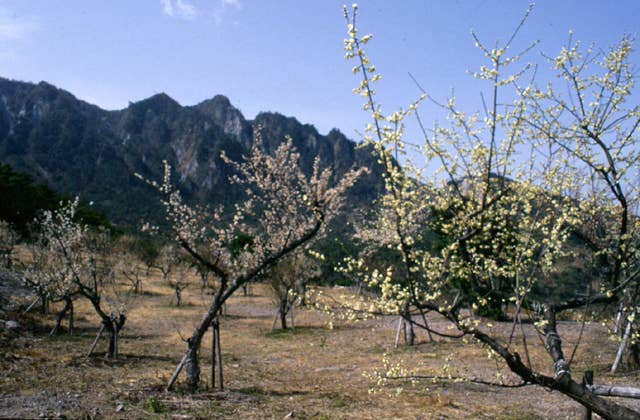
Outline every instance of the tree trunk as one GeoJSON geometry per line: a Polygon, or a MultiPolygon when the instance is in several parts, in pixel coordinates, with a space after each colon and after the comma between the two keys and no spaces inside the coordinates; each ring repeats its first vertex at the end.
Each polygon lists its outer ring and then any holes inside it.
{"type": "Polygon", "coordinates": [[[213,332],[215,340],[214,339],[215,345],[215,349],[217,365],[218,386],[220,390],[224,389],[223,377],[222,358],[220,339],[219,317],[215,317],[213,321],[213,332]]]}
{"type": "Polygon", "coordinates": [[[117,333],[115,329],[113,324],[111,324],[106,327],[109,335],[108,338],[108,349],[106,354],[105,355],[106,358],[115,358],[116,350],[116,337],[117,333]]]}
{"type": "Polygon", "coordinates": [[[554,379],[560,382],[567,378],[571,377],[569,366],[565,359],[562,349],[562,340],[557,332],[556,317],[555,309],[550,308],[545,309],[545,319],[547,323],[544,328],[544,332],[546,336],[546,344],[548,353],[550,354],[554,362],[554,379]]]}
{"type": "Polygon", "coordinates": [[[65,298],[65,306],[57,315],[56,319],[56,323],[54,327],[50,332],[50,336],[53,336],[57,334],[60,328],[62,321],[68,312],[70,312],[69,331],[69,335],[73,335],[73,304],[71,298],[65,298]]]}
{"type": "Polygon", "coordinates": [[[176,306],[178,306],[178,308],[181,304],[181,290],[179,287],[175,287],[177,288],[174,288],[176,297],[176,306]]]}
{"type": "Polygon", "coordinates": [[[108,318],[104,319],[103,322],[107,331],[109,335],[109,340],[108,349],[105,358],[116,358],[118,349],[118,336],[126,321],[126,316],[120,315],[119,319],[108,318]]]}
{"type": "Polygon", "coordinates": [[[195,337],[191,337],[188,341],[188,348],[185,361],[186,385],[189,389],[193,391],[197,389],[199,383],[200,375],[200,371],[198,355],[200,346],[200,341],[193,338],[195,337]]]}
{"type": "Polygon", "coordinates": [[[410,314],[403,316],[404,320],[404,334],[405,344],[412,346],[415,344],[415,332],[414,327],[411,316],[410,314]]]}
{"type": "Polygon", "coordinates": [[[44,316],[45,315],[49,312],[49,301],[46,295],[42,295],[40,301],[41,299],[41,312],[44,316]]]}
{"type": "Polygon", "coordinates": [[[637,370],[640,365],[640,343],[634,342],[628,346],[628,350],[626,356],[626,361],[628,369],[633,370],[637,370]]]}
{"type": "MultiPolygon", "coordinates": [[[[537,384],[543,387],[556,390],[581,404],[606,419],[640,419],[640,413],[617,403],[598,396],[586,387],[572,380],[569,370],[565,370],[562,375],[558,375],[557,362],[553,364],[555,369],[554,378],[536,373],[523,364],[518,353],[512,353],[496,340],[478,330],[471,330],[474,337],[486,344],[503,357],[512,372],[518,375],[525,381],[537,384]]],[[[560,345],[560,338],[551,340],[547,336],[547,344],[555,347],[560,345]]],[[[557,359],[558,353],[554,357],[554,361],[563,360],[563,358],[557,359]]]]}
{"type": "Polygon", "coordinates": [[[307,305],[306,299],[307,293],[307,285],[304,281],[300,287],[300,294],[299,292],[300,298],[300,302],[299,306],[304,307],[308,306],[307,305]]]}
{"type": "Polygon", "coordinates": [[[279,315],[281,323],[281,328],[284,330],[288,329],[287,328],[287,320],[286,322],[287,310],[288,302],[286,298],[285,299],[281,299],[281,301],[279,307],[279,315]]]}
{"type": "Polygon", "coordinates": [[[218,302],[213,302],[210,308],[201,320],[194,330],[191,336],[187,341],[187,350],[184,363],[186,378],[186,385],[188,389],[192,391],[196,390],[199,384],[200,378],[199,351],[203,336],[212,325],[214,317],[220,312],[221,306],[218,302]]]}
{"type": "Polygon", "coordinates": [[[71,299],[69,299],[70,308],[69,319],[69,328],[68,333],[70,336],[74,334],[74,308],[73,303],[71,299]]]}
{"type": "Polygon", "coordinates": [[[204,289],[208,286],[208,272],[204,271],[206,272],[200,272],[201,288],[204,289]]]}

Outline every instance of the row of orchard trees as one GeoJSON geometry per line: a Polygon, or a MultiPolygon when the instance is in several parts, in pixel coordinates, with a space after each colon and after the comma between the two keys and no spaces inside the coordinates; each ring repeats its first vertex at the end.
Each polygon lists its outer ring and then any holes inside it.
{"type": "Polygon", "coordinates": [[[629,61],[632,40],[625,38],[608,52],[599,52],[571,42],[549,61],[562,83],[537,84],[532,78],[529,64],[516,68],[525,52],[511,54],[513,40],[524,23],[524,19],[506,44],[488,48],[474,34],[474,40],[488,61],[473,76],[488,84],[488,97],[483,112],[468,114],[457,108],[454,97],[442,104],[423,93],[419,101],[402,110],[385,115],[375,100],[374,83],[380,78],[363,49],[372,36],[360,36],[356,27],[357,6],[350,11],[345,8],[349,32],[345,44],[347,58],[357,61],[353,70],[362,76],[358,91],[373,119],[366,131],[365,142],[373,145],[384,171],[386,190],[374,223],[362,228],[363,253],[346,260],[341,267],[379,293],[347,306],[347,315],[355,317],[364,314],[400,314],[412,325],[443,335],[429,327],[424,316],[411,316],[427,312],[437,313],[455,328],[451,337],[472,338],[498,355],[523,382],[559,391],[607,418],[637,418],[637,413],[598,396],[574,380],[556,320],[564,312],[580,309],[585,323],[593,308],[620,308],[626,327],[623,344],[637,341],[635,322],[640,297],[639,230],[638,205],[640,201],[640,148],[637,131],[640,121],[640,106],[629,103],[635,79],[629,61]],[[405,120],[412,114],[422,132],[423,145],[418,148],[426,161],[425,168],[438,167],[437,173],[423,176],[424,169],[412,163],[404,131],[405,120]],[[579,261],[585,274],[568,294],[535,292],[552,284],[567,261],[579,261]],[[418,112],[418,103],[427,98],[447,112],[448,126],[425,127],[418,112]],[[529,357],[529,348],[542,341],[550,357],[551,376],[546,365],[535,365],[529,357]],[[489,328],[486,317],[512,320],[511,334],[505,338],[489,328]],[[522,323],[532,321],[541,340],[527,340],[522,323]],[[394,257],[370,265],[371,256],[382,251],[394,257]],[[400,153],[407,163],[400,167],[392,157],[400,153]]]}
{"type": "Polygon", "coordinates": [[[77,198],[60,206],[57,210],[45,210],[38,219],[34,236],[29,244],[30,256],[27,260],[22,275],[24,282],[34,291],[45,310],[49,303],[64,302],[64,307],[58,315],[53,333],[57,331],[63,318],[69,316],[69,332],[73,331],[74,300],[80,297],[87,299],[101,320],[103,328],[108,332],[109,340],[107,356],[112,357],[117,354],[117,343],[119,331],[124,327],[131,296],[118,283],[114,274],[116,249],[108,231],[101,229],[91,229],[76,219],[79,200],[77,198]]]}
{"type": "MultiPolygon", "coordinates": [[[[106,229],[87,226],[77,214],[79,200],[61,202],[55,210],[43,210],[31,225],[31,237],[26,241],[25,252],[17,265],[13,262],[15,248],[21,239],[19,234],[8,222],[0,221],[0,253],[2,268],[19,271],[24,283],[37,297],[29,309],[39,302],[45,314],[49,312],[51,303],[61,307],[50,335],[58,334],[64,317],[68,318],[68,332],[72,336],[74,328],[74,302],[79,298],[87,298],[102,322],[101,331],[106,330],[109,334],[107,357],[116,357],[118,336],[126,321],[127,314],[135,300],[143,294],[144,284],[152,269],[160,272],[163,284],[174,290],[176,306],[181,306],[183,290],[192,285],[195,275],[200,275],[201,289],[216,289],[216,283],[208,268],[172,242],[161,245],[160,240],[124,235],[114,235],[106,229]]],[[[278,309],[277,314],[283,328],[287,328],[286,319],[293,306],[302,295],[307,281],[318,274],[313,261],[301,248],[275,262],[260,274],[260,279],[267,279],[278,309]]],[[[234,259],[246,245],[252,243],[250,235],[237,235],[225,246],[234,259]]]]}

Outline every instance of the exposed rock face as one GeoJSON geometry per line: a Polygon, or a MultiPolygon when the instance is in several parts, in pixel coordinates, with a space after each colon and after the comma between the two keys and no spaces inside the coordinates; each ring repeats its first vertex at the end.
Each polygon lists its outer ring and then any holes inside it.
{"type": "MultiPolygon", "coordinates": [[[[273,151],[287,135],[292,137],[306,171],[310,173],[315,156],[320,156],[322,167],[332,167],[336,179],[353,166],[367,166],[374,169],[378,167],[368,151],[356,149],[355,144],[337,130],[333,130],[326,136],[319,134],[313,126],[299,123],[296,119],[273,113],[260,113],[254,121],[247,121],[226,97],[219,95],[194,106],[182,106],[163,92],[117,111],[106,111],[78,99],[69,93],[44,82],[34,84],[0,79],[0,162],[11,164],[16,170],[27,172],[55,189],[80,194],[86,201],[92,201],[118,225],[135,225],[142,219],[161,220],[161,214],[156,193],[132,175],[137,172],[153,179],[161,179],[163,169],[162,160],[168,160],[173,166],[175,179],[187,199],[210,204],[231,203],[241,198],[242,192],[234,190],[227,181],[231,169],[220,157],[222,150],[232,159],[238,160],[248,153],[253,143],[253,129],[257,125],[261,126],[265,147],[273,151]]],[[[372,200],[383,187],[378,176],[374,172],[350,192],[349,203],[357,205],[372,200]]]]}

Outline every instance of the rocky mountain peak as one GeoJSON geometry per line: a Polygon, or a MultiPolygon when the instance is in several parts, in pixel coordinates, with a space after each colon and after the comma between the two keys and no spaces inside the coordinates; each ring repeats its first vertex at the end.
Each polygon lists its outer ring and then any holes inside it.
{"type": "MultiPolygon", "coordinates": [[[[260,125],[265,148],[271,152],[289,135],[300,155],[304,172],[310,173],[316,156],[320,158],[321,166],[331,168],[336,180],[353,166],[375,167],[376,162],[369,153],[355,149],[355,144],[335,129],[326,136],[319,133],[312,125],[300,123],[297,119],[272,112],[261,113],[252,121],[248,121],[226,96],[219,95],[193,106],[182,106],[167,94],[161,93],[133,103],[121,111],[107,111],[79,100],[69,93],[45,82],[34,84],[0,79],[0,163],[9,163],[17,170],[28,173],[57,190],[78,194],[104,212],[117,224],[135,224],[144,218],[160,223],[162,218],[157,194],[132,175],[137,172],[150,179],[162,179],[163,171],[162,161],[167,159],[174,169],[178,186],[188,200],[210,205],[235,203],[242,198],[243,191],[236,191],[228,180],[234,170],[220,158],[222,151],[233,160],[239,160],[250,152],[255,126],[260,125]]],[[[350,203],[363,202],[373,199],[383,186],[375,177],[363,181],[369,185],[352,189],[350,203]]]]}
{"type": "Polygon", "coordinates": [[[217,95],[212,98],[197,104],[194,108],[201,112],[208,122],[216,125],[222,128],[225,134],[231,135],[237,140],[242,142],[247,140],[243,134],[243,130],[246,124],[246,120],[239,110],[233,106],[228,98],[223,95],[217,95]]]}
{"type": "Polygon", "coordinates": [[[164,115],[173,114],[182,107],[178,102],[162,91],[150,97],[133,103],[130,103],[128,109],[132,109],[136,111],[145,111],[150,110],[157,114],[164,115]]]}

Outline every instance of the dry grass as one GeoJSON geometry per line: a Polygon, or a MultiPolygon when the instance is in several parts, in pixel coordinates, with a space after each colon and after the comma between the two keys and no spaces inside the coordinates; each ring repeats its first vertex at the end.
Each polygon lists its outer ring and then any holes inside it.
{"type": "MultiPolygon", "coordinates": [[[[487,358],[485,350],[474,344],[464,344],[458,340],[440,339],[433,343],[420,334],[418,346],[393,349],[395,319],[373,320],[329,330],[325,328],[325,316],[312,310],[296,310],[296,330],[270,332],[275,309],[264,287],[259,285],[253,287],[254,296],[231,298],[221,329],[226,391],[208,391],[211,354],[208,335],[201,355],[204,383],[201,392],[189,395],[179,388],[169,393],[163,391],[168,379],[187,346],[183,342],[203,312],[209,297],[201,295],[197,285],[185,290],[183,307],[170,306],[172,290],[160,283],[160,277],[155,274],[145,282],[143,294],[132,311],[121,338],[118,360],[103,359],[106,344],[104,339],[93,356],[87,358],[86,353],[97,332],[98,320],[87,305],[79,304],[76,336],[47,337],[54,319],[33,313],[20,320],[26,328],[0,351],[0,417],[34,417],[59,413],[72,417],[92,416],[138,418],[283,418],[291,413],[297,418],[331,419],[336,418],[456,418],[535,418],[578,417],[582,407],[563,396],[535,387],[508,389],[461,383],[398,383],[384,387],[374,394],[367,392],[373,385],[362,373],[381,368],[382,353],[388,353],[393,361],[403,360],[406,366],[415,367],[420,374],[442,375],[445,358],[450,358],[451,373],[493,380],[496,376],[496,366],[512,380],[501,364],[487,358]],[[124,406],[124,412],[115,412],[120,403],[124,406]],[[396,386],[404,389],[396,396],[396,386]]],[[[576,377],[587,367],[596,369],[596,378],[606,382],[637,383],[639,376],[634,373],[616,379],[606,374],[615,346],[598,326],[589,326],[585,342],[596,342],[597,353],[582,346],[573,368],[576,377]]],[[[531,355],[536,366],[551,366],[539,342],[534,342],[537,352],[531,355]]],[[[561,325],[568,344],[577,339],[578,325],[568,322],[561,325]]],[[[496,331],[506,333],[510,325],[496,324],[496,331]]],[[[537,340],[531,330],[529,340],[537,340]]]]}

